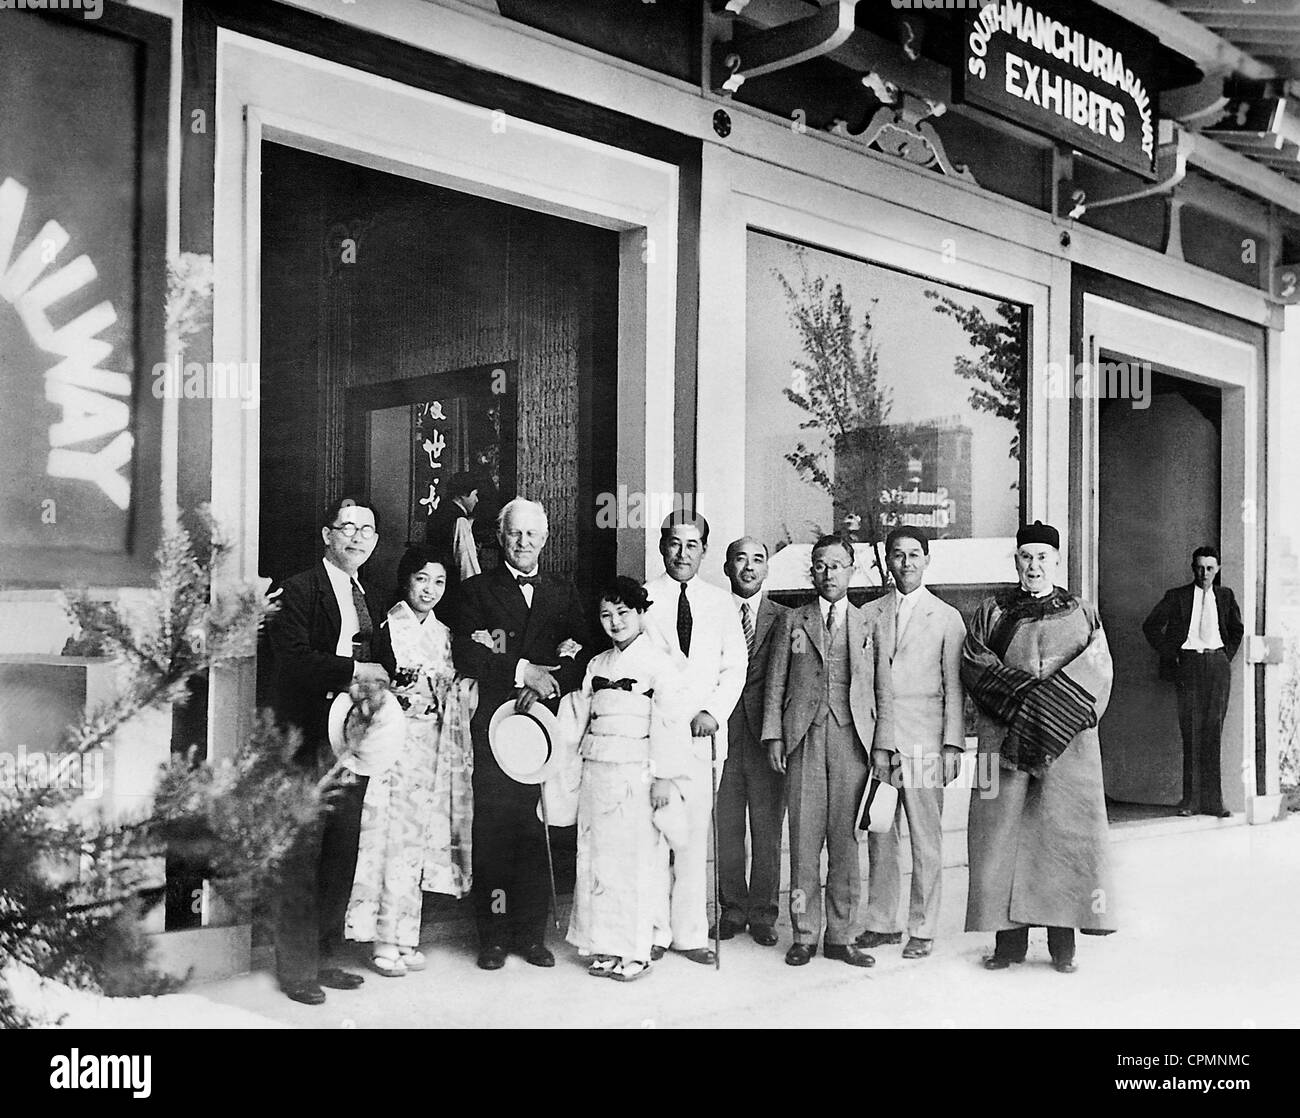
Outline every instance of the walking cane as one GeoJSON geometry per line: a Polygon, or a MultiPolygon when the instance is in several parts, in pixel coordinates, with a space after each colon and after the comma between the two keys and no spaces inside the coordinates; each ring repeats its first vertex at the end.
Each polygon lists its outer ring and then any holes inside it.
{"type": "Polygon", "coordinates": [[[554,925],[557,933],[561,932],[558,910],[558,906],[552,850],[549,832],[550,829],[547,808],[545,803],[544,786],[539,786],[539,798],[542,816],[548,865],[551,907],[554,925]]]}
{"type": "Polygon", "coordinates": [[[720,969],[721,917],[719,856],[717,820],[717,765],[716,734],[710,734],[711,752],[711,824],[714,853],[713,868],[714,899],[715,903],[714,937],[715,971],[720,969]]]}

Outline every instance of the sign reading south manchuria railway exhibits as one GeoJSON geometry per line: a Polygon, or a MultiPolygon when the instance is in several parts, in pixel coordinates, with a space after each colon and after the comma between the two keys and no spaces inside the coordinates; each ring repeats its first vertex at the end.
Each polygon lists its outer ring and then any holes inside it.
{"type": "Polygon", "coordinates": [[[1067,142],[1074,148],[1149,179],[1154,179],[1157,142],[1157,93],[1154,82],[1157,41],[1154,36],[1092,5],[1067,5],[1058,0],[995,0],[965,18],[958,65],[954,66],[954,99],[980,108],[1038,132],[1067,142]]]}

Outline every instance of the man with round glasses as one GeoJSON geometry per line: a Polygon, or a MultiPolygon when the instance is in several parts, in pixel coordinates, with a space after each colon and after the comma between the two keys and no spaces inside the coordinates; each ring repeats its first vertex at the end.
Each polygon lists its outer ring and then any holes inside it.
{"type": "Polygon", "coordinates": [[[854,815],[868,777],[870,750],[887,748],[892,708],[888,660],[883,658],[872,622],[847,597],[854,566],[853,545],[841,536],[826,535],[813,546],[811,576],[818,596],[813,602],[779,616],[769,658],[762,734],[772,769],[786,777],[790,841],[790,910],[794,941],[784,959],[791,967],[808,965],[822,940],[823,957],[858,967],[873,967],[875,960],[853,942],[861,887],[854,815]],[[821,868],[822,850],[828,851],[824,906],[821,868]]]}
{"type": "MultiPolygon", "coordinates": [[[[366,504],[346,498],[329,506],[319,526],[325,550],[321,561],[286,580],[270,594],[280,608],[267,627],[276,671],[273,708],[281,725],[301,731],[301,744],[293,758],[294,765],[319,779],[333,764],[327,731],[328,706],[336,693],[352,688],[383,689],[390,683],[377,648],[384,614],[381,603],[370,603],[357,574],[376,548],[378,533],[374,511],[366,504]]],[[[280,888],[274,908],[278,983],[289,998],[314,1006],[326,1000],[322,987],[351,990],[362,984],[361,976],[325,964],[341,937],[356,862],[360,822],[367,779],[349,774],[330,810],[321,820],[304,828],[282,863],[280,888]]]]}

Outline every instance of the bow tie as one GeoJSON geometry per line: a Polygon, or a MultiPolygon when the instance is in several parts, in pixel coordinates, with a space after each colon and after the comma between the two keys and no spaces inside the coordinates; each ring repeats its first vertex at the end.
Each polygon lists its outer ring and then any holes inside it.
{"type": "Polygon", "coordinates": [[[519,575],[515,580],[520,587],[527,586],[536,586],[539,580],[538,575],[519,575]]]}
{"type": "Polygon", "coordinates": [[[604,677],[594,676],[592,682],[592,691],[596,692],[605,689],[616,689],[631,692],[635,681],[630,678],[623,678],[612,681],[604,677]]]}

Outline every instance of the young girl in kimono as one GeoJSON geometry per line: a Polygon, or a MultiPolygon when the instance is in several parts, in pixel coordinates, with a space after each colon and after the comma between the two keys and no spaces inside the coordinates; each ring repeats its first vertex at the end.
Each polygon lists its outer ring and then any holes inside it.
{"type": "Polygon", "coordinates": [[[655,854],[662,839],[653,812],[670,804],[689,762],[689,723],[680,699],[683,689],[678,659],[643,632],[644,613],[649,603],[644,589],[632,579],[620,576],[603,591],[599,605],[599,622],[616,647],[592,658],[581,689],[566,697],[565,719],[581,733],[577,829],[577,874],[568,939],[585,956],[593,956],[588,973],[625,982],[641,977],[650,969],[655,910],[663,899],[657,894],[655,854]]]}
{"type": "Polygon", "coordinates": [[[456,679],[452,662],[449,629],[432,614],[446,587],[446,564],[424,548],[409,548],[398,565],[399,601],[391,608],[384,623],[392,655],[388,668],[407,721],[406,743],[390,769],[371,777],[365,796],[357,865],[345,926],[347,939],[373,943],[371,967],[381,975],[397,977],[426,966],[419,944],[423,890],[464,897],[471,886],[472,760],[469,727],[472,711],[463,682],[456,679]]]}

